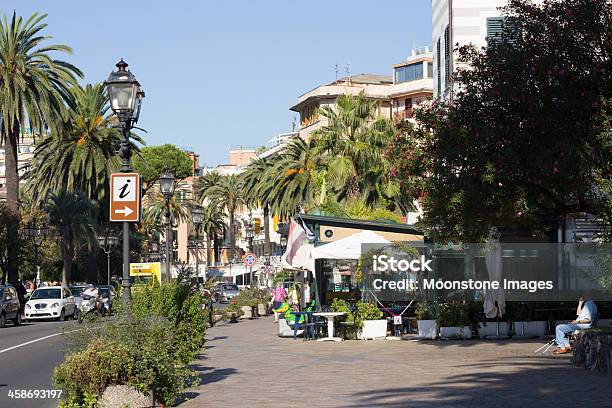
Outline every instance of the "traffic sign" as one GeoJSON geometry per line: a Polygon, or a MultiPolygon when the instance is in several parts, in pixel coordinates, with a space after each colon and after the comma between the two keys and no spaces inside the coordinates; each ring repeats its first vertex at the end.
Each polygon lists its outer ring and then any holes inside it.
{"type": "Polygon", "coordinates": [[[138,173],[112,173],[111,178],[110,216],[110,222],[139,222],[141,210],[141,194],[140,177],[138,173]]]}
{"type": "Polygon", "coordinates": [[[252,266],[256,264],[257,260],[257,258],[255,254],[251,253],[246,253],[243,259],[244,264],[247,266],[252,266]]]}

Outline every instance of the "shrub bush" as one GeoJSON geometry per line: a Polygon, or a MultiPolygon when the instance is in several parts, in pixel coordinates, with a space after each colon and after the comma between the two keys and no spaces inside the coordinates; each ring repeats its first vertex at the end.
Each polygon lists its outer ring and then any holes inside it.
{"type": "Polygon", "coordinates": [[[452,303],[446,304],[441,306],[440,315],[438,321],[439,327],[461,327],[470,326],[469,311],[469,306],[465,304],[461,303],[452,303]]]}
{"type": "Polygon", "coordinates": [[[190,293],[189,288],[175,283],[163,284],[153,283],[133,295],[130,309],[132,314],[135,318],[143,318],[157,316],[166,318],[174,327],[173,341],[177,359],[184,364],[189,363],[203,346],[205,339],[206,321],[205,312],[201,309],[202,297],[197,293],[190,293]]]}
{"type": "Polygon", "coordinates": [[[72,404],[80,404],[85,405],[85,399],[94,395],[101,395],[107,386],[113,384],[123,384],[127,383],[131,369],[131,362],[127,345],[112,342],[101,338],[95,338],[84,350],[67,356],[64,362],[55,368],[53,376],[55,385],[64,391],[64,397],[72,404]]]}
{"type": "Polygon", "coordinates": [[[204,345],[206,324],[204,312],[201,308],[201,296],[197,293],[190,293],[188,288],[175,284],[160,284],[154,283],[133,294],[131,306],[122,305],[121,312],[112,321],[96,322],[97,326],[85,327],[78,333],[88,341],[84,346],[77,343],[77,351],[69,355],[54,371],[54,384],[64,390],[63,404],[66,408],[85,404],[101,396],[105,388],[110,385],[129,385],[146,394],[152,393],[157,400],[167,405],[174,402],[182,389],[197,384],[198,375],[187,367],[204,345]]]}

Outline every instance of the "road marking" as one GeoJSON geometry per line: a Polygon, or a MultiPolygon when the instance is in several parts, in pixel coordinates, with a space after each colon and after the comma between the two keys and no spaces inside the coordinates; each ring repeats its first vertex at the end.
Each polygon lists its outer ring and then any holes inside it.
{"type": "Polygon", "coordinates": [[[74,330],[62,333],[57,333],[43,337],[36,339],[20,344],[1,350],[0,349],[0,354],[19,348],[25,346],[44,340],[57,336],[74,332],[78,331],[80,330],[74,330]]]}

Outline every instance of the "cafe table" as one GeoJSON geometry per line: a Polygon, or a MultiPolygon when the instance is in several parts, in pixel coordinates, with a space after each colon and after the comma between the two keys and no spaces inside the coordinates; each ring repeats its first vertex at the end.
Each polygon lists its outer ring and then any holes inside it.
{"type": "Polygon", "coordinates": [[[328,336],[319,339],[316,341],[334,341],[338,342],[344,340],[338,337],[334,337],[334,319],[338,316],[342,316],[346,314],[345,312],[317,312],[312,314],[315,316],[321,316],[327,319],[328,329],[328,336]]]}

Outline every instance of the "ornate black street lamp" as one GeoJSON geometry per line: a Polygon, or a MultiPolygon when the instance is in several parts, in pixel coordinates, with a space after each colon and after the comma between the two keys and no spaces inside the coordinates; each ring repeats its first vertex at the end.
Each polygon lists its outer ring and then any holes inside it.
{"type": "Polygon", "coordinates": [[[161,174],[159,179],[160,189],[165,201],[166,207],[166,239],[165,243],[166,259],[166,281],[170,283],[171,273],[171,254],[170,245],[172,241],[172,224],[170,208],[170,200],[174,194],[175,186],[175,179],[173,174],[168,169],[161,174]]]}
{"type": "Polygon", "coordinates": [[[110,256],[112,249],[118,245],[119,241],[119,237],[111,232],[107,230],[106,234],[98,236],[98,242],[100,247],[107,256],[107,285],[111,285],[110,260],[110,256]]]}
{"type": "MultiPolygon", "coordinates": [[[[132,153],[129,139],[131,130],[138,121],[140,113],[142,101],[145,95],[135,77],[127,68],[128,64],[122,58],[116,65],[118,70],[111,73],[105,83],[108,93],[111,108],[117,117],[121,128],[122,137],[120,145],[119,155],[122,160],[122,166],[121,171],[126,173],[131,171],[130,164],[130,160],[132,153]]],[[[122,281],[123,291],[123,298],[128,304],[131,300],[131,286],[129,272],[129,256],[130,252],[129,241],[129,222],[123,221],[123,277],[122,281]]]]}
{"type": "Polygon", "coordinates": [[[201,225],[203,221],[203,212],[202,208],[198,206],[192,209],[192,221],[194,226],[195,232],[195,254],[196,272],[197,286],[198,290],[200,289],[199,268],[199,232],[201,225]]]}
{"type": "Polygon", "coordinates": [[[286,223],[279,223],[277,227],[277,232],[280,236],[280,244],[282,253],[284,253],[286,249],[289,229],[289,225],[286,223]]]}
{"type": "MultiPolygon", "coordinates": [[[[249,219],[245,227],[245,234],[248,241],[248,246],[249,252],[253,252],[254,227],[253,226],[252,217],[250,214],[249,219]]],[[[251,288],[255,287],[254,286],[254,278],[252,270],[252,266],[250,266],[250,280],[251,288]]]]}
{"type": "Polygon", "coordinates": [[[40,276],[39,253],[39,249],[42,244],[43,240],[49,236],[49,226],[45,223],[38,225],[35,221],[31,221],[25,228],[25,233],[27,237],[31,240],[34,250],[34,258],[37,270],[36,278],[35,278],[37,288],[40,283],[40,276]]]}

